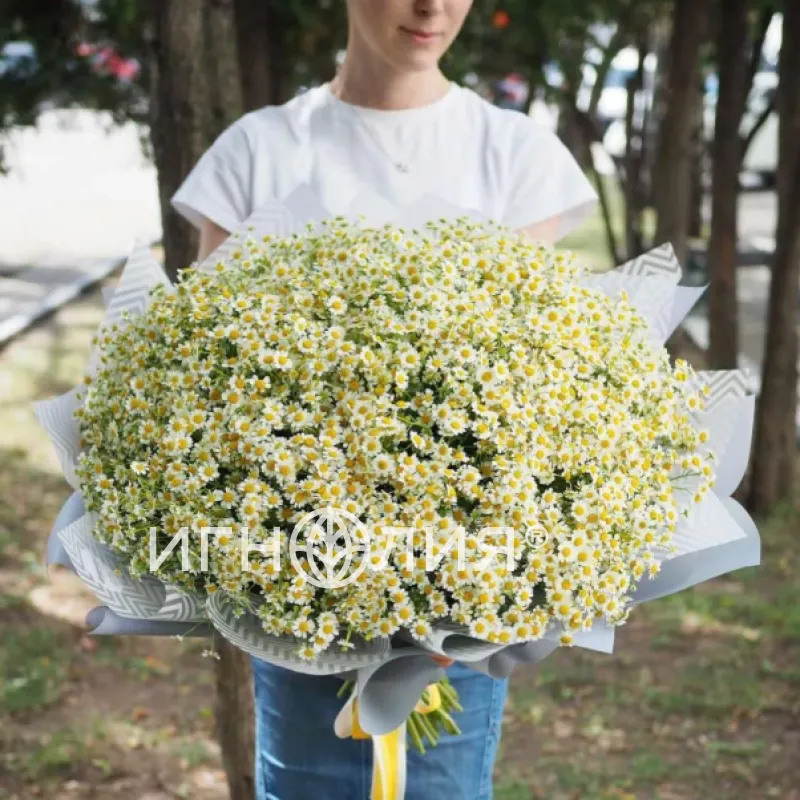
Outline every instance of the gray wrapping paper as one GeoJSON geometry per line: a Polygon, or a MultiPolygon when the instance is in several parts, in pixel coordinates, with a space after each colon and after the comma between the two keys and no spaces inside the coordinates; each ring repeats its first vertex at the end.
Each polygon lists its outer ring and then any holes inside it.
{"type": "Polygon", "coordinates": [[[137,579],[130,576],[125,569],[121,569],[118,557],[108,548],[96,540],[91,534],[96,520],[93,514],[87,512],[60,532],[59,537],[68,555],[75,572],[100,600],[119,616],[130,618],[141,618],[150,619],[156,617],[164,604],[166,596],[166,586],[155,577],[147,576],[137,579]]]}
{"type": "Polygon", "coordinates": [[[71,487],[76,490],[80,488],[75,469],[80,451],[80,436],[78,423],[74,414],[81,404],[78,397],[79,391],[77,387],[63,395],[33,404],[34,413],[40,424],[48,434],[53,444],[65,478],[71,487]]]}
{"type": "Polygon", "coordinates": [[[60,532],[76,521],[86,513],[82,495],[76,490],[67,500],[58,514],[52,527],[47,546],[47,565],[55,564],[64,566],[75,572],[74,567],[65,548],[59,537],[60,532]]]}
{"type": "Polygon", "coordinates": [[[359,700],[359,723],[364,730],[372,735],[383,735],[397,728],[410,714],[427,685],[444,677],[444,669],[434,662],[428,651],[412,646],[393,650],[383,662],[358,669],[356,683],[359,700]]]}
{"type": "Polygon", "coordinates": [[[86,618],[86,622],[92,635],[172,636],[189,637],[209,637],[213,630],[209,622],[173,622],[154,619],[146,619],[123,617],[106,607],[100,606],[90,611],[86,618]]]}
{"type": "Polygon", "coordinates": [[[516,667],[522,664],[536,664],[543,660],[554,652],[558,647],[558,642],[554,640],[542,640],[542,641],[523,643],[512,645],[478,662],[470,663],[470,668],[495,678],[502,679],[510,677],[516,667]]]}
{"type": "Polygon", "coordinates": [[[693,552],[663,561],[659,574],[640,583],[632,596],[632,603],[637,604],[658,599],[684,590],[713,578],[747,567],[757,566],[760,562],[761,544],[757,529],[746,511],[734,499],[726,498],[720,501],[726,512],[741,528],[743,536],[697,552],[693,552]]]}

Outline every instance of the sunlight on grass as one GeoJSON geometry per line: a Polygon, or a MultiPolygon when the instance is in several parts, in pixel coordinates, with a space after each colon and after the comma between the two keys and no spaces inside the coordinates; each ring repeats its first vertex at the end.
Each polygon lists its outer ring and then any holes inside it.
{"type": "MultiPolygon", "coordinates": [[[[620,265],[613,262],[609,248],[605,226],[600,208],[599,202],[582,226],[560,241],[557,247],[573,251],[593,270],[602,271],[608,270],[620,265]]],[[[613,229],[617,238],[617,247],[623,250],[625,245],[624,228],[624,200],[617,179],[603,178],[604,184],[608,197],[613,229]]],[[[646,238],[652,238],[655,228],[655,216],[649,209],[644,216],[644,229],[646,238]]]]}

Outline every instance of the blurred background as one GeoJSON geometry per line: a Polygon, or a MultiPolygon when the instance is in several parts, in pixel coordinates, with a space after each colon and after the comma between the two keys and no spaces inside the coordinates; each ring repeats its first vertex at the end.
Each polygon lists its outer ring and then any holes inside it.
{"type": "MultiPolygon", "coordinates": [[[[759,397],[751,467],[738,496],[761,520],[765,564],[640,608],[619,634],[614,656],[565,651],[513,677],[495,783],[497,800],[696,800],[700,798],[800,800],[800,599],[796,462],[800,243],[800,5],[796,0],[478,0],[444,67],[452,79],[557,131],[596,185],[601,201],[593,219],[563,242],[599,271],[670,241],[684,266],[684,282],[711,287],[669,346],[700,369],[745,368],[759,397]]],[[[202,657],[203,643],[85,636],[84,616],[94,603],[68,572],[43,567],[44,542],[69,489],[29,403],[71,389],[80,378],[102,313],[101,289],[113,283],[135,239],[151,244],[172,274],[195,258],[193,233],[165,202],[216,135],[245,111],[285,100],[331,78],[344,53],[344,2],[337,0],[0,0],[0,622],[0,800],[118,798],[141,800],[246,798],[248,747],[215,735],[215,719],[250,713],[214,690],[227,675],[202,657]]]]}

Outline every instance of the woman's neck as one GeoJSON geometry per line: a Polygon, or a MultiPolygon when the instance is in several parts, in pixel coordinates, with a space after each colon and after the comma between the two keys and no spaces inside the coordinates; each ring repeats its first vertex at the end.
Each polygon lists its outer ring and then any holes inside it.
{"type": "Polygon", "coordinates": [[[397,110],[426,106],[445,96],[451,84],[438,67],[425,71],[400,73],[384,62],[380,63],[375,59],[358,57],[356,52],[349,52],[337,74],[329,85],[331,92],[342,101],[355,105],[376,109],[397,110]]]}

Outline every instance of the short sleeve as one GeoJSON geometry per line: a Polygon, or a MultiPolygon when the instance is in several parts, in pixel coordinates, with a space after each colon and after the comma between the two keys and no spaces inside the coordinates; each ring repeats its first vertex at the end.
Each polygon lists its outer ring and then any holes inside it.
{"type": "Polygon", "coordinates": [[[597,202],[597,194],[575,159],[556,134],[522,114],[517,114],[517,125],[512,138],[510,159],[511,171],[511,186],[504,223],[515,229],[520,229],[555,217],[559,217],[558,240],[585,221],[597,202]]]}
{"type": "Polygon", "coordinates": [[[171,199],[172,206],[198,229],[205,217],[231,233],[251,214],[251,180],[253,164],[253,151],[242,118],[226,129],[203,155],[171,199]]]}

